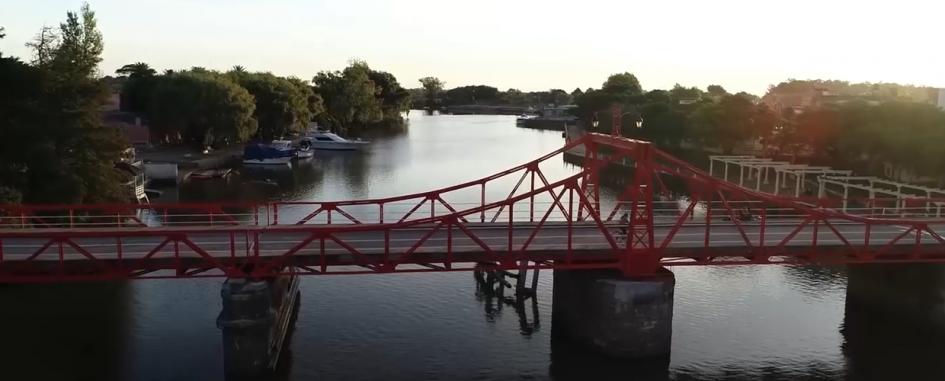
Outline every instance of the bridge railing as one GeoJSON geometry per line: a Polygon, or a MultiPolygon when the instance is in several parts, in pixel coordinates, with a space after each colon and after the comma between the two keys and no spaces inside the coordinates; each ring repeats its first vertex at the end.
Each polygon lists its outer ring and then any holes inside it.
{"type": "Polygon", "coordinates": [[[945,261],[945,240],[941,236],[945,222],[936,207],[944,200],[918,197],[903,200],[851,198],[845,200],[783,197],[754,191],[708,175],[700,169],[657,150],[653,165],[654,173],[675,177],[686,185],[688,198],[684,203],[686,211],[657,231],[655,251],[663,255],[662,264],[677,265],[792,263],[800,262],[851,263],[873,261],[945,261]]]}
{"type": "Polygon", "coordinates": [[[226,203],[188,204],[170,203],[168,204],[111,204],[89,205],[0,205],[0,229],[51,229],[102,228],[112,229],[119,228],[162,227],[251,225],[269,224],[269,204],[254,204],[226,203]]]}
{"type": "Polygon", "coordinates": [[[290,225],[251,226],[235,225],[197,229],[27,229],[0,232],[0,278],[11,281],[39,281],[43,279],[99,279],[219,276],[270,276],[281,272],[344,273],[438,271],[460,270],[482,262],[498,263],[507,268],[526,266],[551,268],[609,267],[618,260],[616,232],[618,224],[605,222],[595,215],[583,221],[577,219],[575,209],[593,205],[578,185],[581,173],[504,200],[449,214],[382,224],[290,225]],[[550,193],[552,202],[536,203],[530,200],[550,193]],[[483,215],[499,217],[494,222],[484,225],[479,217],[483,215]],[[555,213],[563,217],[561,221],[551,221],[555,213]],[[516,211],[529,211],[527,217],[516,211]],[[532,223],[519,223],[527,218],[532,223]]]}
{"type": "MultiPolygon", "coordinates": [[[[700,205],[699,201],[690,201],[686,210],[678,218],[656,219],[656,250],[662,254],[664,265],[747,264],[784,263],[843,263],[874,262],[945,261],[945,240],[941,235],[945,230],[945,219],[926,215],[903,218],[901,209],[887,218],[868,209],[862,214],[840,213],[834,209],[819,207],[806,209],[786,207],[779,204],[760,201],[711,203],[702,204],[712,206],[699,215],[692,212],[700,205]]],[[[916,208],[916,213],[926,213],[925,208],[916,208]]]]}

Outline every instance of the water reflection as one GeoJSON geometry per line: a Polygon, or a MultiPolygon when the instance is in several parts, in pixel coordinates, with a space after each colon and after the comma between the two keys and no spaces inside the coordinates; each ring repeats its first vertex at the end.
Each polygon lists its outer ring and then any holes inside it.
{"type": "Polygon", "coordinates": [[[515,274],[510,274],[504,271],[481,268],[472,273],[475,280],[475,290],[476,300],[483,303],[484,312],[487,321],[494,322],[500,317],[504,306],[512,306],[518,318],[520,333],[524,336],[530,336],[540,330],[540,317],[536,293],[528,290],[522,290],[512,296],[507,296],[506,291],[513,292],[513,286],[508,278],[519,276],[515,274]]]}
{"type": "Polygon", "coordinates": [[[0,370],[4,379],[13,380],[117,380],[122,378],[128,359],[128,337],[134,324],[130,310],[129,284],[121,282],[103,283],[54,284],[30,285],[0,285],[0,299],[4,304],[0,318],[0,370]]]}
{"type": "MultiPolygon", "coordinates": [[[[915,309],[929,308],[928,315],[921,318],[941,316],[932,309],[941,306],[940,272],[926,268],[920,269],[913,267],[902,272],[908,276],[885,277],[857,274],[855,282],[868,282],[866,295],[875,295],[874,306],[863,300],[864,290],[858,290],[859,298],[848,297],[845,303],[845,315],[841,329],[843,340],[842,348],[849,378],[861,380],[893,380],[942,379],[941,375],[945,374],[945,344],[942,340],[942,332],[937,330],[939,323],[915,318],[915,309]],[[891,313],[880,304],[890,302],[882,299],[898,293],[904,310],[891,313]],[[877,288],[884,288],[892,295],[881,295],[882,290],[877,288]],[[914,305],[907,307],[909,300],[914,301],[914,305]]],[[[865,287],[861,284],[852,287],[865,287]]]]}
{"type": "Polygon", "coordinates": [[[822,266],[800,265],[790,265],[784,267],[784,273],[787,280],[786,285],[810,298],[820,298],[824,296],[825,291],[838,292],[845,292],[847,281],[847,266],[822,266]]]}
{"type": "Polygon", "coordinates": [[[550,359],[549,374],[552,379],[565,381],[576,380],[655,380],[669,380],[669,372],[668,361],[635,361],[623,359],[618,359],[602,356],[586,348],[576,345],[560,334],[553,332],[550,339],[551,354],[550,359]]]}

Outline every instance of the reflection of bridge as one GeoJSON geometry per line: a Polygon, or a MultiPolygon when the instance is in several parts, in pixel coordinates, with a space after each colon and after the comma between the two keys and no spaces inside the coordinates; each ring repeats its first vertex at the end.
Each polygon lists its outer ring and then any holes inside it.
{"type": "MultiPolygon", "coordinates": [[[[517,291],[526,290],[527,270],[534,269],[533,286],[538,269],[554,269],[554,323],[574,339],[616,357],[666,356],[671,340],[674,277],[665,267],[789,263],[882,263],[945,262],[945,223],[930,206],[938,204],[932,199],[889,203],[882,200],[839,200],[790,198],[758,192],[716,178],[644,142],[590,133],[543,157],[488,177],[424,193],[370,200],[319,202],[279,202],[257,205],[214,204],[178,205],[0,206],[0,282],[39,282],[155,278],[228,277],[219,327],[223,328],[226,370],[244,374],[271,363],[288,322],[296,286],[294,275],[456,271],[481,271],[508,274],[517,269],[517,291]],[[552,159],[566,151],[584,152],[581,167],[560,178],[548,179],[546,165],[561,165],[552,159]],[[625,177],[617,181],[623,188],[615,201],[601,200],[599,186],[604,167],[625,177]],[[246,321],[264,328],[260,330],[246,330],[246,321]]],[[[867,296],[880,292],[874,288],[856,286],[867,296]]]]}
{"type": "Polygon", "coordinates": [[[653,273],[661,266],[787,263],[845,263],[945,261],[945,240],[938,232],[945,228],[945,220],[932,217],[935,211],[920,209],[863,208],[840,212],[833,201],[792,199],[755,192],[714,178],[644,142],[593,133],[533,162],[478,180],[425,193],[383,199],[330,202],[286,202],[261,205],[179,205],[7,206],[0,221],[0,281],[25,282],[89,279],[220,276],[270,276],[280,274],[319,274],[472,270],[476,263],[492,263],[504,269],[539,268],[618,268],[628,275],[653,273]],[[600,168],[615,161],[636,163],[627,176],[633,178],[613,206],[601,202],[597,187],[600,168]],[[547,179],[541,166],[565,149],[581,145],[590,153],[581,170],[562,179],[547,179]],[[686,195],[680,202],[653,201],[671,181],[682,182],[686,195]],[[633,216],[623,227],[618,218],[625,210],[633,216]],[[619,235],[620,230],[629,230],[630,240],[619,235]]]}

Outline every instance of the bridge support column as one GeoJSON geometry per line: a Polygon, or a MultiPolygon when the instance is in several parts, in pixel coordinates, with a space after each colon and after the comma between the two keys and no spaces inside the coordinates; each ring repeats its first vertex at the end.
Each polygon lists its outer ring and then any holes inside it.
{"type": "Polygon", "coordinates": [[[918,330],[945,336],[945,264],[927,264],[858,264],[849,266],[846,302],[848,311],[852,309],[869,312],[886,317],[893,317],[902,324],[911,326],[918,330]]]}
{"type": "Polygon", "coordinates": [[[675,280],[672,271],[661,269],[656,275],[645,277],[627,278],[617,271],[609,270],[555,270],[553,288],[553,330],[571,340],[610,357],[634,359],[655,359],[668,361],[671,347],[673,302],[675,280]]]}
{"type": "Polygon", "coordinates": [[[298,278],[294,276],[281,276],[274,279],[264,280],[230,279],[224,282],[221,293],[223,304],[223,308],[217,320],[217,326],[222,330],[224,359],[224,371],[228,379],[237,379],[257,377],[274,369],[291,325],[297,313],[298,292],[298,278]]]}

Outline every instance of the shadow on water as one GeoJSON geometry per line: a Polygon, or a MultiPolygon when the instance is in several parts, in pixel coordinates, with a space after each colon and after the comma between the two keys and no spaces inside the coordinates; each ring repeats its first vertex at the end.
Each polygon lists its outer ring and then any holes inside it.
{"type": "Polygon", "coordinates": [[[549,368],[550,377],[555,380],[648,380],[669,380],[668,360],[646,361],[634,361],[607,357],[575,344],[552,329],[552,333],[550,341],[551,351],[551,362],[549,368]]]}
{"type": "MultiPolygon", "coordinates": [[[[269,373],[260,377],[253,378],[252,381],[285,381],[291,379],[294,356],[292,349],[292,341],[296,329],[296,325],[301,308],[301,297],[296,297],[292,315],[286,330],[285,336],[279,356],[276,367],[269,373]]],[[[228,376],[224,374],[225,381],[244,381],[237,377],[228,376]]]]}
{"type": "Polygon", "coordinates": [[[532,295],[521,295],[507,296],[506,291],[514,293],[511,285],[503,271],[478,270],[473,273],[476,281],[476,299],[483,303],[486,320],[493,323],[497,320],[506,306],[512,307],[518,318],[520,334],[527,337],[539,331],[541,327],[539,310],[537,298],[532,295]]]}
{"type": "Polygon", "coordinates": [[[902,316],[893,316],[852,301],[848,297],[845,307],[845,317],[840,331],[843,336],[842,352],[845,358],[847,378],[851,380],[908,380],[939,379],[940,375],[945,374],[945,341],[942,333],[936,331],[927,325],[912,324],[902,316]]]}
{"type": "Polygon", "coordinates": [[[109,282],[101,283],[39,284],[35,285],[0,285],[0,302],[3,306],[0,317],[0,370],[5,380],[114,380],[122,379],[126,370],[122,365],[129,363],[127,338],[132,325],[130,307],[130,287],[127,283],[109,282]]]}

